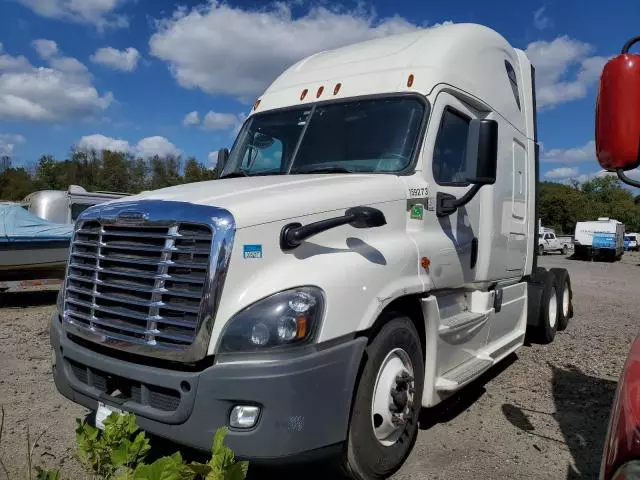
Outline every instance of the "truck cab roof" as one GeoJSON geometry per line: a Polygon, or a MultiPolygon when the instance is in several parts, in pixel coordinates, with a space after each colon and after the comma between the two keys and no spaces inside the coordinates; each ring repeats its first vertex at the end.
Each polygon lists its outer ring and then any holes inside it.
{"type": "Polygon", "coordinates": [[[527,109],[533,105],[532,90],[523,80],[529,78],[529,72],[523,72],[521,68],[529,69],[530,65],[523,51],[513,48],[500,34],[485,26],[474,24],[453,24],[439,26],[371,40],[314,54],[296,63],[282,73],[267,89],[254,106],[252,113],[326,100],[357,96],[387,94],[391,92],[417,92],[427,96],[437,84],[455,85],[469,94],[471,98],[499,113],[530,139],[535,137],[534,116],[527,109]],[[511,91],[514,95],[505,95],[505,91],[511,91]]]}

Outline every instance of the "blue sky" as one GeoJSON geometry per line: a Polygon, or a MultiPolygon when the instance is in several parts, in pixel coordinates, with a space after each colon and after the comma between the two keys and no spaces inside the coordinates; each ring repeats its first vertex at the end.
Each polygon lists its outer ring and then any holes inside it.
{"type": "Polygon", "coordinates": [[[496,29],[515,46],[526,50],[538,68],[539,134],[543,147],[542,173],[548,179],[586,178],[599,172],[593,148],[593,112],[598,76],[605,59],[616,54],[629,37],[640,34],[640,1],[624,0],[604,4],[574,0],[529,2],[460,0],[452,2],[386,0],[335,3],[324,0],[290,0],[273,3],[255,0],[217,2],[213,0],[175,3],[163,0],[0,0],[0,153],[11,154],[16,165],[31,165],[45,152],[64,159],[72,145],[128,150],[142,155],[173,152],[209,163],[209,153],[231,144],[235,132],[256,96],[283,68],[312,52],[378,36],[445,22],[478,22],[496,29]]]}

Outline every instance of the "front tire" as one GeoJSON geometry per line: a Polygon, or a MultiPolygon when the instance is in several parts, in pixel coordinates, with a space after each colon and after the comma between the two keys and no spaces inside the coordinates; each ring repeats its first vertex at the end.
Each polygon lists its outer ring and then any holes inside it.
{"type": "Polygon", "coordinates": [[[424,379],[424,358],[419,335],[412,321],[406,316],[391,313],[386,316],[386,322],[368,345],[365,354],[365,363],[358,383],[351,415],[345,453],[342,463],[344,472],[357,480],[375,480],[387,478],[399,470],[413,448],[418,434],[418,418],[420,413],[424,379]]]}
{"type": "Polygon", "coordinates": [[[541,244],[538,248],[538,252],[539,256],[543,256],[544,254],[544,248],[541,244]]]}

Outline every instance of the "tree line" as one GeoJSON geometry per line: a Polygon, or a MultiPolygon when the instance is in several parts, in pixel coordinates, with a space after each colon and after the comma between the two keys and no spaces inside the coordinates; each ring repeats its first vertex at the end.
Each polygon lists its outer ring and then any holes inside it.
{"type": "Polygon", "coordinates": [[[541,182],[539,193],[539,214],[544,227],[553,228],[557,233],[574,234],[576,222],[581,221],[596,220],[600,217],[608,217],[622,222],[628,232],[640,232],[640,195],[636,196],[629,190],[623,186],[617,177],[611,176],[604,176],[595,178],[582,184],[575,182],[569,185],[551,182],[541,182]]]}
{"type": "MultiPolygon", "coordinates": [[[[184,160],[179,156],[141,158],[128,153],[105,151],[99,152],[73,149],[67,159],[57,159],[50,155],[43,155],[34,166],[29,168],[12,166],[10,157],[0,157],[0,200],[20,200],[33,191],[47,189],[66,190],[70,184],[80,185],[89,191],[99,190],[132,193],[186,183],[214,179],[217,173],[191,157],[184,160]]],[[[613,176],[596,177],[582,184],[575,183],[568,185],[551,182],[541,182],[539,193],[539,213],[543,226],[552,228],[558,233],[573,234],[576,221],[594,220],[601,216],[613,218],[625,223],[627,231],[640,232],[640,196],[636,197],[613,176]]]]}
{"type": "Polygon", "coordinates": [[[186,183],[214,179],[216,175],[215,170],[208,168],[192,156],[183,161],[182,156],[155,156],[147,158],[137,157],[130,153],[114,152],[106,150],[99,152],[73,149],[67,159],[57,159],[50,155],[43,155],[34,166],[26,167],[13,166],[9,157],[0,157],[0,200],[21,200],[28,194],[35,191],[48,189],[65,190],[72,184],[81,186],[88,191],[111,191],[129,193],[138,193],[144,190],[151,190],[186,183]]]}

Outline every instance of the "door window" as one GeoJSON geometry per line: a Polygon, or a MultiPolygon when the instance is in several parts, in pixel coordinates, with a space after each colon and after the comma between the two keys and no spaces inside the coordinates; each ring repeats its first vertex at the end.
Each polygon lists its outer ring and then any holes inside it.
{"type": "Polygon", "coordinates": [[[434,178],[439,185],[448,185],[465,186],[469,184],[466,180],[467,143],[469,132],[470,118],[456,111],[450,107],[444,109],[437,137],[434,145],[433,162],[433,170],[434,178]]]}

